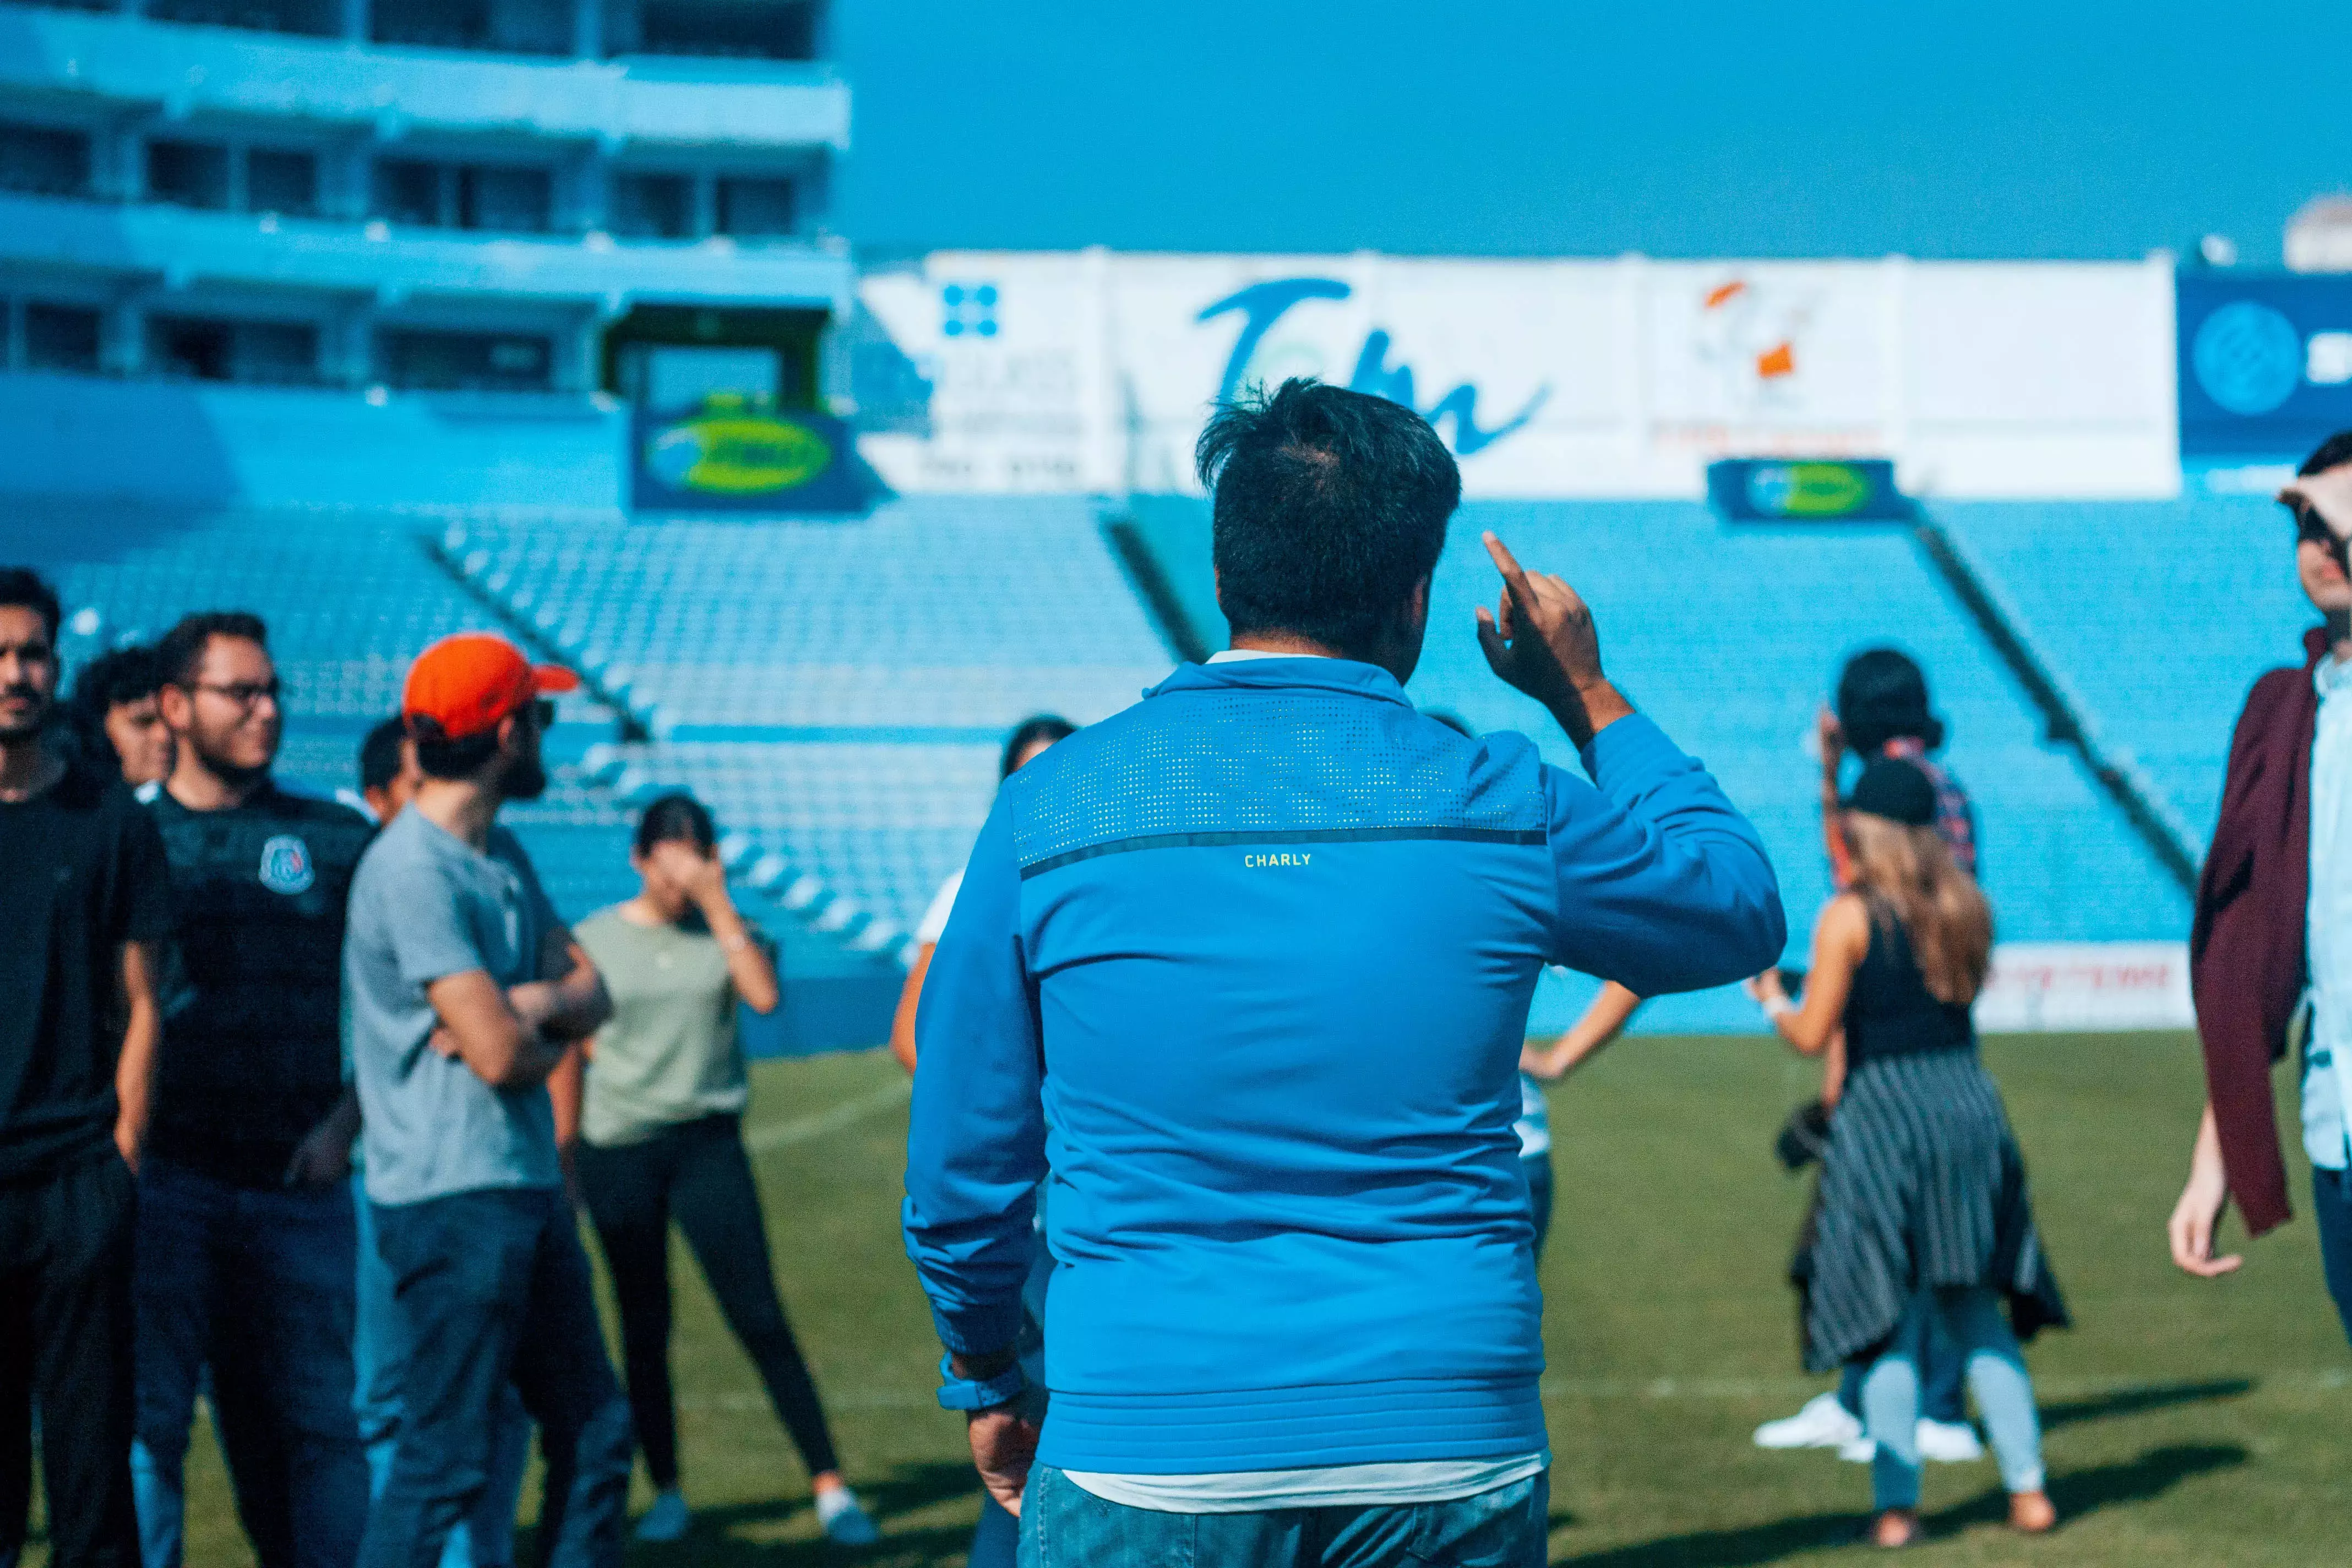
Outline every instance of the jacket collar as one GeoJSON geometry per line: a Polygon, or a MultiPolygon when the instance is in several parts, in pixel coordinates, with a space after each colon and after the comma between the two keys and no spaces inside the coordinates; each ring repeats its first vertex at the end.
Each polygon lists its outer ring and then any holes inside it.
{"type": "Polygon", "coordinates": [[[1411,708],[1412,704],[1392,675],[1380,667],[1354,660],[1331,658],[1272,658],[1209,664],[1181,663],[1167,679],[1143,692],[1146,699],[1179,692],[1238,689],[1319,691],[1364,697],[1411,708]]]}

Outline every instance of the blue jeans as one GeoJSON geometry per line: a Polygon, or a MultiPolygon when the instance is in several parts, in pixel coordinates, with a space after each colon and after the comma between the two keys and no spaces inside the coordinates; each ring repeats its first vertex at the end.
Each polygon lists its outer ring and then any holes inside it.
{"type": "Polygon", "coordinates": [[[1916,1440],[1920,1390],[1917,1356],[1933,1321],[1937,1317],[1963,1354],[1969,1382],[1979,1405],[2005,1488],[2012,1493],[2040,1490],[2043,1484],[2040,1428],[2031,1383],[2020,1348],[1991,1289],[1972,1288],[1924,1292],[1913,1299],[1888,1349],[1872,1366],[1862,1386],[1865,1427],[1876,1445],[1872,1465],[1874,1505],[1877,1509],[1916,1508],[1920,1495],[1920,1461],[1916,1440]]]}
{"type": "MultiPolygon", "coordinates": [[[[354,1317],[355,1408],[368,1461],[371,1500],[381,1496],[391,1471],[401,1411],[398,1360],[394,1328],[394,1276],[378,1251],[373,1209],[365,1197],[362,1173],[352,1177],[358,1237],[357,1300],[354,1317]]],[[[510,1387],[503,1394],[494,1420],[488,1478],[478,1505],[449,1533],[439,1568],[506,1568],[514,1561],[514,1518],[529,1456],[530,1423],[519,1397],[510,1387]]]]}
{"type": "MultiPolygon", "coordinates": [[[[1930,1316],[1918,1365],[1918,1375],[1922,1381],[1921,1405],[1925,1418],[1955,1426],[1967,1420],[1964,1394],[1965,1362],[1938,1319],[1930,1316]]],[[[1854,1361],[1844,1367],[1837,1393],[1840,1405],[1858,1419],[1863,1417],[1862,1385],[1870,1363],[1854,1361]]]]}
{"type": "Polygon", "coordinates": [[[1096,1498],[1053,1468],[1040,1467],[1031,1476],[1020,1518],[1019,1568],[1542,1568],[1547,1553],[1549,1474],[1544,1472],[1476,1496],[1432,1503],[1286,1509],[1239,1513],[1182,1514],[1131,1507],[1096,1498]]]}
{"type": "Polygon", "coordinates": [[[199,1379],[209,1363],[215,1426],[234,1485],[239,1515],[262,1568],[352,1568],[368,1506],[368,1470],[352,1409],[355,1233],[351,1194],[345,1186],[265,1189],[242,1188],[150,1155],[140,1174],[134,1270],[136,1423],[132,1471],[144,1568],[177,1568],[182,1554],[183,1476],[199,1379]]]}
{"type": "Polygon", "coordinates": [[[476,1190],[404,1205],[373,1205],[379,1252],[394,1277],[394,1330],[400,1349],[402,1414],[390,1475],[368,1521],[360,1560],[365,1568],[436,1568],[450,1531],[478,1507],[489,1484],[499,1400],[511,1384],[540,1426],[547,1481],[540,1524],[551,1568],[615,1568],[621,1560],[633,1444],[627,1408],[607,1354],[572,1210],[558,1188],[476,1190]]]}
{"type": "Polygon", "coordinates": [[[2325,1278],[2348,1339],[2352,1339],[2352,1181],[2345,1171],[2314,1167],[2314,1213],[2320,1243],[2325,1278]]]}

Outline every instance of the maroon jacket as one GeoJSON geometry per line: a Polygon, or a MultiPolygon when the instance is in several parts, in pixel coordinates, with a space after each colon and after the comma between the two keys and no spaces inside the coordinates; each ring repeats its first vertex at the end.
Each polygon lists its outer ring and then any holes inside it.
{"type": "Polygon", "coordinates": [[[2200,878],[2189,947],[2190,977],[2209,1086],[2229,1187],[2251,1234],[2261,1235],[2291,1215],[2270,1072],[2285,1049],[2287,1027],[2305,985],[2311,755],[2318,704],[2312,672],[2329,647],[2325,632],[2315,627],[2304,639],[2307,658],[2302,668],[2273,668],[2256,680],[2233,733],[2220,818],[2200,878]]]}

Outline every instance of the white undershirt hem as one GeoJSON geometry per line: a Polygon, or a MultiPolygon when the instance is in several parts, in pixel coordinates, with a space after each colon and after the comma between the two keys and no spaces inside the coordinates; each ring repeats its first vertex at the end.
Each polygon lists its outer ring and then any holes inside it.
{"type": "Polygon", "coordinates": [[[1539,1473],[1550,1464],[1548,1451],[1496,1459],[1384,1462],[1301,1468],[1184,1475],[1143,1475],[1064,1471],[1070,1482],[1106,1501],[1158,1511],[1192,1514],[1255,1512],[1294,1508],[1389,1506],[1444,1501],[1479,1495],[1539,1473]]]}

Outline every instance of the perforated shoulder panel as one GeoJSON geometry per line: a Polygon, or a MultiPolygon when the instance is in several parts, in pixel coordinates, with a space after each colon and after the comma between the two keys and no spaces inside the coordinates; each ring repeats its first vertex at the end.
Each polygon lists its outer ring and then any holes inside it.
{"type": "Polygon", "coordinates": [[[1005,783],[1016,854],[1025,877],[1094,855],[1187,843],[1437,837],[1542,843],[1545,826],[1539,763],[1531,742],[1510,731],[1472,741],[1394,702],[1340,694],[1257,690],[1170,693],[1147,700],[1057,746],[1005,783]]]}

